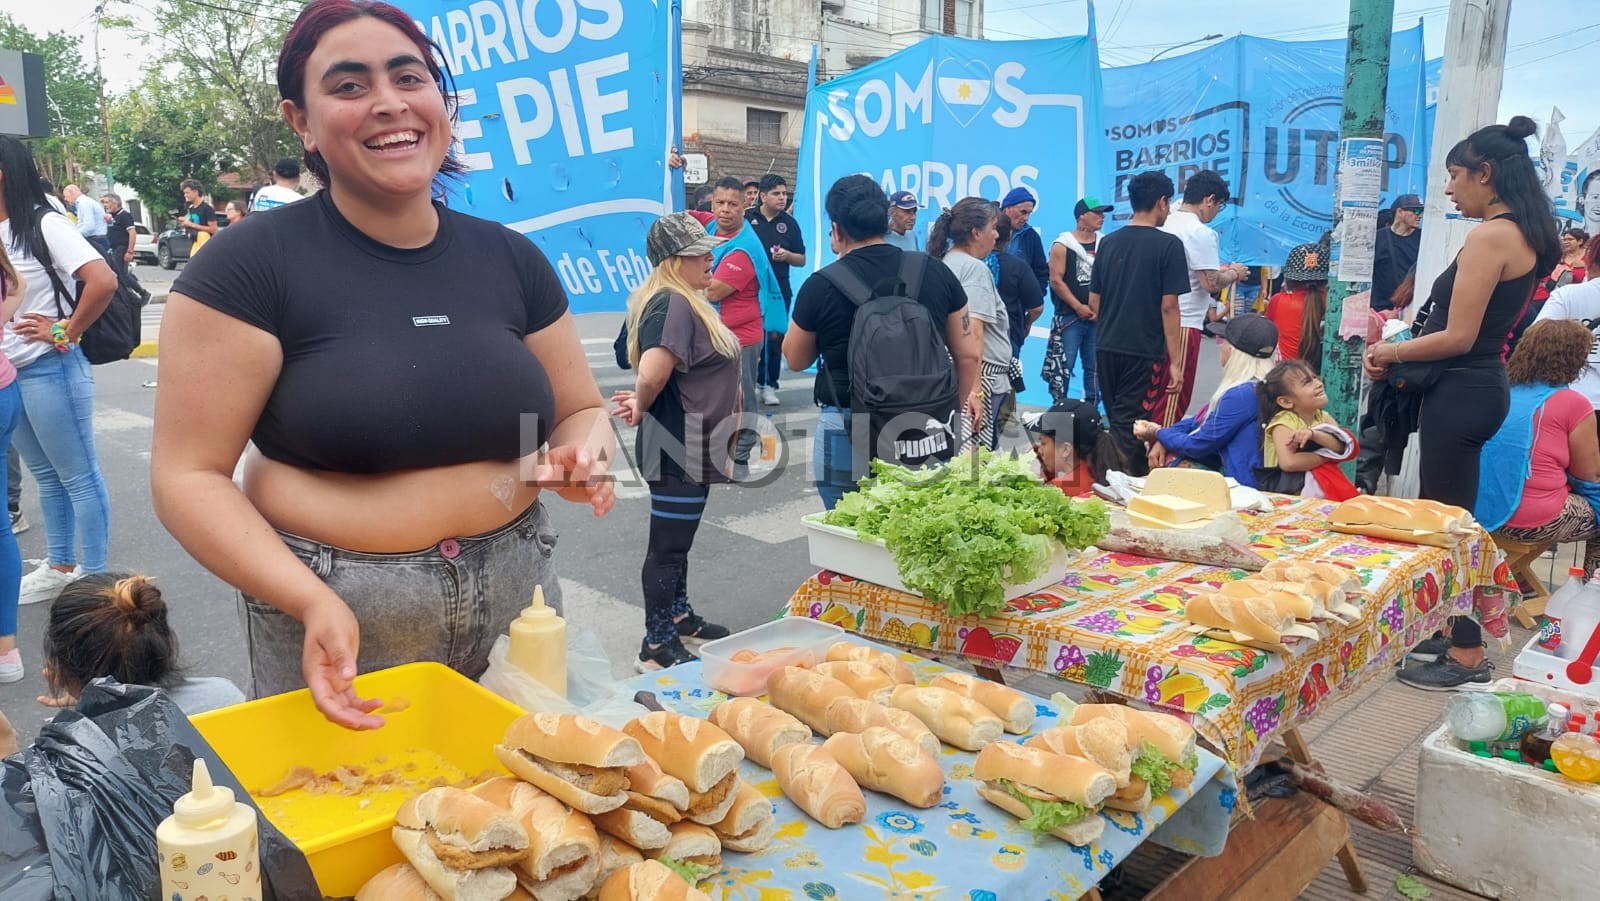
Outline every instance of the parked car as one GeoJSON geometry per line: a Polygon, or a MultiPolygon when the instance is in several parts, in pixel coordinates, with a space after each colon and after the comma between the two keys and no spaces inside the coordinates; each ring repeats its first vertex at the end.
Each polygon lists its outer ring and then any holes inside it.
{"type": "MultiPolygon", "coordinates": [[[[155,255],[158,263],[164,269],[173,270],[178,263],[187,261],[191,254],[193,243],[193,232],[183,228],[174,220],[171,228],[163,232],[156,240],[155,255]]],[[[214,222],[219,230],[228,224],[226,218],[219,214],[214,222]]]]}
{"type": "Polygon", "coordinates": [[[149,229],[141,223],[136,223],[135,227],[136,231],[134,250],[134,263],[154,264],[158,262],[158,255],[156,239],[149,229]]]}

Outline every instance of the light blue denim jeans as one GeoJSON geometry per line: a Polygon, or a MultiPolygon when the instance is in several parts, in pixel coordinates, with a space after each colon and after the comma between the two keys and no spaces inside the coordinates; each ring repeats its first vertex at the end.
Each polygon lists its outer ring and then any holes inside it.
{"type": "Polygon", "coordinates": [[[19,369],[16,382],[21,391],[23,414],[13,440],[37,483],[46,529],[48,563],[55,565],[81,565],[85,572],[103,572],[107,567],[110,510],[108,493],[98,465],[93,436],[94,386],[89,363],[77,348],[64,353],[50,351],[19,369]]]}
{"type": "MultiPolygon", "coordinates": [[[[536,584],[543,587],[547,604],[561,613],[561,591],[552,559],[558,536],[541,501],[500,528],[479,535],[446,539],[435,546],[408,553],[378,554],[350,551],[278,530],[279,537],[300,560],[347,604],[360,625],[361,637],[357,666],[362,673],[419,661],[442,662],[475,681],[485,672],[493,643],[530,602],[536,584]]],[[[249,696],[256,698],[304,688],[301,665],[305,629],[297,619],[249,595],[238,593],[253,684],[249,696]]]]}
{"type": "MultiPolygon", "coordinates": [[[[17,632],[19,595],[22,564],[16,537],[8,528],[0,528],[0,637],[14,636],[17,632]]],[[[0,454],[5,454],[11,443],[15,431],[21,420],[22,406],[20,387],[14,381],[0,390],[0,454]]]]}

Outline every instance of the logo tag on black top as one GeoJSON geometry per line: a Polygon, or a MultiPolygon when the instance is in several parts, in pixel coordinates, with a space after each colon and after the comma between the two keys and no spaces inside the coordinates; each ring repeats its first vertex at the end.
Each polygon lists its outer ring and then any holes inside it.
{"type": "Polygon", "coordinates": [[[420,316],[412,317],[412,322],[415,327],[421,327],[449,325],[451,321],[447,315],[436,315],[434,316],[420,316]]]}

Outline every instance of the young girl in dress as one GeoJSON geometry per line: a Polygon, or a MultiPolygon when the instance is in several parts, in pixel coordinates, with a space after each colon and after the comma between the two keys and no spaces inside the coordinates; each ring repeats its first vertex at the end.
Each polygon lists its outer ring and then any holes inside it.
{"type": "Polygon", "coordinates": [[[1104,483],[1108,471],[1127,471],[1127,461],[1108,432],[1095,406],[1080,400],[1068,400],[1053,406],[1046,412],[1024,415],[1023,424],[1040,466],[1042,477],[1072,497],[1090,496],[1094,483],[1104,483]]]}
{"type": "Polygon", "coordinates": [[[1359,448],[1353,436],[1324,411],[1328,399],[1323,381],[1304,360],[1289,360],[1275,366],[1257,386],[1263,432],[1263,467],[1257,480],[1262,490],[1340,501],[1354,497],[1359,493],[1337,465],[1356,456],[1359,448]]]}

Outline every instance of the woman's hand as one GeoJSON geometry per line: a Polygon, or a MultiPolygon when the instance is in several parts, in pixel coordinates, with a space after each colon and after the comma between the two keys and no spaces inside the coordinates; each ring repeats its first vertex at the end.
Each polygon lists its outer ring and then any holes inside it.
{"type": "Polygon", "coordinates": [[[305,634],[302,661],[302,673],[317,708],[329,721],[353,730],[377,729],[385,724],[383,718],[372,714],[383,704],[379,699],[361,699],[354,690],[353,681],[357,674],[357,660],[360,639],[358,623],[348,606],[335,598],[307,607],[301,616],[305,634]]]}
{"type": "Polygon", "coordinates": [[[1386,345],[1377,345],[1369,349],[1363,358],[1363,371],[1367,378],[1373,381],[1385,381],[1390,363],[1388,361],[1379,361],[1377,354],[1378,349],[1386,345]]]}
{"type": "Polygon", "coordinates": [[[40,313],[30,312],[22,315],[11,323],[10,327],[12,331],[27,342],[55,343],[50,330],[57,320],[40,313]]]}
{"type": "Polygon", "coordinates": [[[642,415],[637,396],[634,391],[619,390],[614,392],[611,399],[614,406],[611,416],[622,419],[628,426],[637,426],[642,419],[642,415]]]}
{"type": "Polygon", "coordinates": [[[1169,453],[1159,441],[1158,441],[1151,445],[1147,453],[1147,463],[1151,469],[1162,468],[1166,463],[1169,453]]]}
{"type": "Polygon", "coordinates": [[[1160,428],[1158,424],[1150,421],[1142,420],[1137,420],[1133,426],[1133,434],[1135,438],[1141,441],[1148,442],[1155,441],[1160,428]]]}
{"type": "Polygon", "coordinates": [[[615,501],[615,480],[609,475],[607,461],[596,459],[588,447],[565,445],[551,448],[534,467],[532,481],[537,487],[553,489],[563,499],[576,503],[589,503],[596,517],[603,516],[610,511],[615,501]]]}
{"type": "Polygon", "coordinates": [[[77,696],[70,694],[60,694],[58,695],[41,695],[36,697],[37,703],[49,708],[58,709],[67,708],[75,706],[79,700],[77,696]]]}

